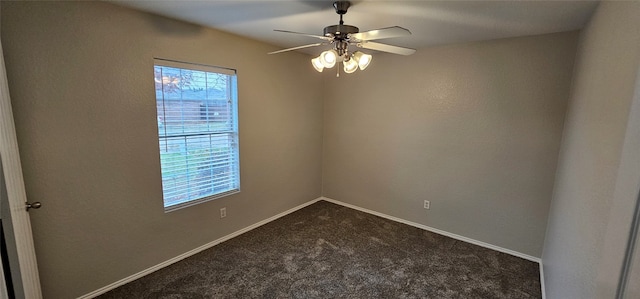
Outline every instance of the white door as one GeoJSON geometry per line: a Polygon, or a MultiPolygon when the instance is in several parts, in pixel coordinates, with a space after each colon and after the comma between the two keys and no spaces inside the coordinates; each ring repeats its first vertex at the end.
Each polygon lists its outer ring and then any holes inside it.
{"type": "Polygon", "coordinates": [[[15,246],[16,257],[11,265],[12,273],[19,272],[18,277],[13,277],[15,293],[17,298],[37,299],[42,298],[29,216],[25,206],[27,202],[18,148],[14,122],[8,87],[1,42],[0,43],[0,163],[4,180],[6,195],[2,209],[4,214],[8,218],[2,217],[3,225],[12,229],[13,233],[6,235],[8,246],[15,246]]]}

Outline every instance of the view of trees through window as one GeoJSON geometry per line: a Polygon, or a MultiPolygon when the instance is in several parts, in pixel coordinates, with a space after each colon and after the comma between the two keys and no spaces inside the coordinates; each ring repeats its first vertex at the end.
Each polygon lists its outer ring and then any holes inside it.
{"type": "Polygon", "coordinates": [[[239,190],[237,116],[235,94],[235,76],[219,72],[160,65],[156,64],[154,68],[158,128],[164,201],[165,208],[174,207],[197,200],[207,199],[239,190]]]}

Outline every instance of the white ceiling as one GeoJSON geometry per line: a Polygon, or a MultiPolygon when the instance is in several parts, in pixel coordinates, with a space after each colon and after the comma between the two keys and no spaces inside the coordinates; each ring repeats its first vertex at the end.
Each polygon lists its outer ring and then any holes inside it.
{"type": "MultiPolygon", "coordinates": [[[[418,49],[430,46],[568,31],[582,28],[590,18],[598,3],[594,1],[406,1],[397,0],[373,1],[355,0],[344,17],[345,24],[358,26],[361,32],[369,30],[399,25],[412,31],[412,36],[384,40],[380,42],[418,49]]],[[[273,28],[321,35],[324,27],[338,23],[339,18],[332,6],[333,0],[247,0],[223,1],[212,0],[188,1],[137,1],[111,0],[118,4],[218,29],[265,42],[285,48],[318,42],[319,40],[310,37],[274,32],[273,28]]],[[[316,54],[323,50],[312,48],[303,51],[316,54]]]]}

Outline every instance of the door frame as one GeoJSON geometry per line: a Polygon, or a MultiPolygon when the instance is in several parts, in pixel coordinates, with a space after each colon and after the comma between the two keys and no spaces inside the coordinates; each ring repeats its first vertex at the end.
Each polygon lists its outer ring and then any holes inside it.
{"type": "Polygon", "coordinates": [[[628,241],[621,272],[618,287],[616,291],[616,299],[624,299],[627,293],[628,284],[631,271],[640,271],[640,269],[632,269],[634,256],[636,259],[640,248],[637,248],[638,235],[640,234],[640,194],[639,192],[634,209],[634,214],[628,241]]]}

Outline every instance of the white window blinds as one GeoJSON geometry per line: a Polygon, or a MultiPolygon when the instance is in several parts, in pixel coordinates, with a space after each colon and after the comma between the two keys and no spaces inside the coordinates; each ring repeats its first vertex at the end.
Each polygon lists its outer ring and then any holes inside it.
{"type": "Polygon", "coordinates": [[[239,192],[240,188],[237,109],[237,82],[234,70],[155,59],[154,71],[158,127],[164,206],[166,211],[176,209],[239,192]]]}

